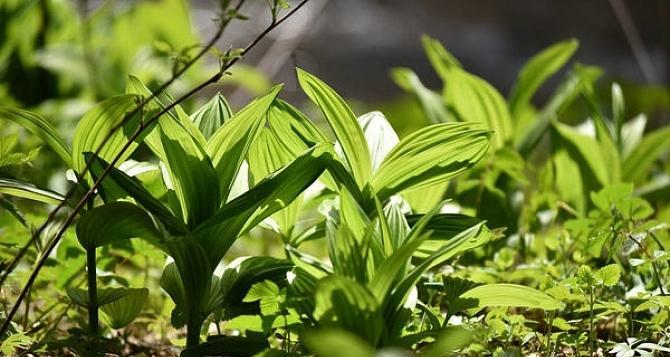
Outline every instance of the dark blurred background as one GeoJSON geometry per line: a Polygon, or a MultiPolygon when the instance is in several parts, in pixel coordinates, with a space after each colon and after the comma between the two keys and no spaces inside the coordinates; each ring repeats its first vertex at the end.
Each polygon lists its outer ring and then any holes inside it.
{"type": "MultiPolygon", "coordinates": [[[[400,94],[400,90],[389,78],[389,69],[398,65],[413,68],[429,87],[438,88],[440,83],[424,56],[420,40],[421,34],[428,34],[442,41],[449,51],[459,58],[466,68],[491,82],[504,94],[508,93],[518,70],[527,59],[550,44],[571,37],[577,38],[581,45],[574,59],[581,63],[601,66],[610,79],[632,84],[667,85],[670,79],[669,61],[670,35],[670,0],[597,0],[587,1],[579,0],[543,1],[533,0],[415,0],[312,0],[296,17],[270,36],[278,42],[264,41],[265,48],[252,52],[247,62],[259,64],[262,71],[273,76],[273,80],[287,83],[287,93],[296,89],[291,66],[298,65],[313,72],[337,88],[343,96],[367,102],[384,102],[400,94]]],[[[195,3],[197,24],[204,34],[212,28],[207,9],[215,7],[216,1],[202,0],[195,3]]],[[[254,35],[248,31],[261,28],[261,24],[243,23],[226,40],[240,45],[254,35]]],[[[539,93],[539,99],[549,94],[552,82],[539,93]]]]}

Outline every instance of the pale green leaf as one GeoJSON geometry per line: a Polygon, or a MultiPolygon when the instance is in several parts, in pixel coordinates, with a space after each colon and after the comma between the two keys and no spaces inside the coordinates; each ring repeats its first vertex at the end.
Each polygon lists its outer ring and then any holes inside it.
{"type": "Polygon", "coordinates": [[[0,107],[0,119],[8,120],[19,125],[38,137],[44,142],[69,166],[72,161],[72,156],[68,147],[64,140],[58,133],[52,123],[37,114],[24,110],[5,107],[0,107]]]}
{"type": "Polygon", "coordinates": [[[653,164],[662,154],[670,149],[670,125],[656,130],[644,136],[640,142],[630,153],[623,163],[622,168],[622,180],[630,182],[636,182],[648,177],[650,168],[653,164]]]}
{"type": "Polygon", "coordinates": [[[303,70],[298,68],[297,73],[299,82],[303,90],[307,95],[322,111],[343,150],[346,162],[352,173],[358,185],[362,188],[370,179],[372,170],[370,155],[363,131],[359,125],[353,112],[340,96],[328,85],[313,75],[303,70]]]}
{"type": "Polygon", "coordinates": [[[367,289],[355,281],[348,278],[336,275],[332,275],[319,281],[315,297],[316,306],[313,314],[322,326],[328,327],[341,328],[356,334],[372,345],[376,345],[382,335],[384,324],[379,302],[375,298],[367,289]]]}
{"type": "Polygon", "coordinates": [[[233,116],[232,111],[227,102],[221,93],[217,93],[212,99],[190,116],[190,118],[199,128],[206,139],[208,139],[227,121],[233,116]]]}
{"type": "Polygon", "coordinates": [[[101,306],[101,318],[105,323],[114,329],[123,328],[132,322],[140,313],[147,299],[149,292],[147,288],[133,288],[129,289],[126,289],[126,294],[118,299],[101,306]]]}
{"type": "Polygon", "coordinates": [[[566,62],[570,59],[578,47],[578,41],[575,39],[569,39],[552,45],[529,59],[519,73],[515,85],[510,94],[509,103],[510,111],[514,118],[519,114],[523,107],[528,105],[531,99],[539,87],[551,76],[564,66],[566,62]]]}
{"type": "Polygon", "coordinates": [[[446,81],[449,76],[449,71],[454,68],[460,68],[461,65],[457,59],[445,49],[443,45],[438,40],[424,34],[421,39],[424,51],[430,62],[433,68],[442,79],[446,81]]]}
{"type": "Polygon", "coordinates": [[[384,200],[391,196],[404,190],[445,181],[452,178],[472,166],[482,158],[489,146],[489,131],[472,129],[470,124],[461,123],[433,124],[406,137],[398,143],[385,158],[380,167],[375,173],[371,182],[380,200],[384,200]]]}
{"type": "Polygon", "coordinates": [[[513,125],[507,105],[504,99],[496,89],[484,80],[459,68],[451,68],[447,77],[443,95],[447,104],[456,115],[460,121],[471,123],[480,123],[487,129],[494,131],[492,139],[492,145],[494,149],[502,148],[513,136],[513,125]]]}
{"type": "Polygon", "coordinates": [[[525,286],[513,284],[490,284],[478,286],[466,292],[460,296],[461,298],[478,300],[478,307],[492,307],[494,306],[536,308],[546,310],[556,310],[562,308],[562,303],[556,300],[550,296],[538,290],[525,286]]]}
{"type": "Polygon", "coordinates": [[[355,357],[371,357],[375,356],[373,348],[367,343],[359,337],[349,332],[339,329],[330,328],[310,331],[305,333],[303,339],[309,350],[322,357],[338,357],[342,356],[355,357]]]}
{"type": "MultiPolygon", "coordinates": [[[[73,146],[72,169],[76,172],[82,172],[86,163],[83,153],[88,152],[96,152],[107,136],[111,135],[97,156],[105,160],[111,161],[123,148],[129,139],[138,128],[140,124],[141,117],[139,113],[130,118],[125,117],[137,107],[139,96],[128,94],[112,97],[102,102],[87,112],[79,122],[74,133],[73,146]],[[125,123],[112,134],[112,130],[122,122],[125,123]]],[[[139,144],[138,142],[132,142],[116,162],[119,164],[129,157],[139,144]]]]}
{"type": "Polygon", "coordinates": [[[372,167],[372,172],[375,172],[381,165],[384,159],[395,146],[399,143],[399,139],[393,128],[384,115],[384,114],[378,111],[375,111],[364,114],[357,119],[362,129],[367,142],[368,148],[371,155],[372,167]]]}
{"type": "Polygon", "coordinates": [[[253,142],[259,134],[265,123],[266,114],[282,87],[277,85],[266,95],[255,100],[237,113],[213,134],[207,144],[206,148],[218,177],[221,195],[224,202],[229,198],[229,194],[235,178],[253,142]]]}
{"type": "Polygon", "coordinates": [[[28,199],[54,205],[61,203],[65,198],[59,193],[45,189],[38,188],[31,183],[7,178],[0,178],[0,194],[3,194],[28,199]]]}

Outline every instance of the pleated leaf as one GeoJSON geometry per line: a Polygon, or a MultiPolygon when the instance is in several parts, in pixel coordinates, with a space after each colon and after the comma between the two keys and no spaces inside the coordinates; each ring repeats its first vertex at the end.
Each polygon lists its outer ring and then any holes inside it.
{"type": "Polygon", "coordinates": [[[517,307],[536,308],[546,310],[556,310],[561,308],[562,304],[550,296],[538,290],[525,286],[513,284],[488,284],[475,287],[461,295],[460,298],[467,299],[478,299],[478,307],[491,307],[495,306],[508,307],[517,307]]]}
{"type": "Polygon", "coordinates": [[[257,184],[245,193],[223,206],[219,212],[212,217],[193,233],[207,249],[207,253],[213,263],[219,261],[238,236],[250,229],[267,217],[288,205],[320,176],[332,159],[333,154],[332,145],[324,143],[315,146],[280,170],[257,184]]]}
{"type": "Polygon", "coordinates": [[[527,61],[519,73],[515,84],[510,95],[509,102],[510,111],[515,119],[523,108],[528,105],[531,99],[540,86],[551,76],[564,66],[566,62],[570,59],[578,47],[578,41],[575,39],[569,39],[552,45],[537,54],[527,61]]]}
{"type": "Polygon", "coordinates": [[[407,68],[394,68],[391,72],[391,77],[397,85],[407,92],[415,96],[421,107],[429,122],[434,124],[448,122],[450,118],[442,96],[434,91],[425,87],[415,72],[407,68]]]}
{"type": "Polygon", "coordinates": [[[389,153],[398,143],[399,139],[393,128],[384,115],[378,111],[372,111],[361,116],[357,119],[363,131],[371,157],[372,165],[372,171],[375,172],[380,166],[384,159],[389,153]]]}
{"type": "Polygon", "coordinates": [[[44,142],[57,154],[66,165],[71,165],[72,160],[72,156],[68,147],[63,138],[60,136],[51,122],[40,116],[34,113],[24,110],[5,107],[0,107],[0,119],[8,120],[22,127],[41,139],[44,142]]]}
{"type": "Polygon", "coordinates": [[[61,194],[50,190],[38,188],[34,184],[18,180],[6,178],[0,178],[0,194],[3,194],[23,198],[54,205],[58,204],[65,199],[61,194]]]}
{"type": "Polygon", "coordinates": [[[380,200],[384,200],[394,194],[409,189],[445,181],[452,178],[472,166],[482,158],[489,146],[489,131],[472,129],[470,124],[460,123],[434,124],[422,129],[406,137],[398,143],[385,158],[373,177],[371,182],[380,200]]]}
{"type": "Polygon", "coordinates": [[[622,168],[622,177],[624,181],[636,182],[649,176],[649,169],[660,156],[662,154],[670,149],[670,127],[665,127],[654,131],[644,136],[639,143],[630,153],[623,163],[622,168]]]}
{"type": "Polygon", "coordinates": [[[227,121],[233,116],[231,108],[221,93],[217,93],[212,99],[190,116],[190,118],[199,128],[206,139],[208,139],[227,121]]]}
{"type": "MultiPolygon", "coordinates": [[[[173,215],[170,210],[148,192],[137,179],[129,176],[117,168],[111,168],[108,175],[103,179],[101,193],[106,202],[112,202],[116,199],[127,197],[131,197],[161,221],[169,231],[175,234],[184,234],[188,231],[186,225],[178,218],[173,215]]],[[[103,160],[96,157],[91,169],[94,178],[98,178],[109,164],[103,160]]],[[[92,153],[88,153],[87,160],[89,156],[92,153]]]]}
{"type": "Polygon", "coordinates": [[[114,329],[122,328],[128,325],[140,314],[149,294],[148,288],[131,288],[126,290],[126,294],[120,298],[104,305],[100,308],[102,312],[101,317],[104,322],[114,329]]]}
{"type": "MultiPolygon", "coordinates": [[[[97,302],[98,306],[103,306],[119,299],[126,295],[128,293],[128,289],[124,288],[101,288],[97,290],[97,302]]],[[[82,307],[88,307],[89,301],[88,291],[85,289],[70,287],[69,286],[66,290],[67,295],[74,303],[82,307]]]]}
{"type": "Polygon", "coordinates": [[[218,188],[219,180],[209,157],[195,139],[186,132],[182,128],[177,122],[168,119],[160,122],[158,128],[162,145],[166,156],[164,162],[167,168],[173,188],[180,205],[183,219],[188,225],[192,229],[213,215],[219,207],[221,200],[218,188]]]}
{"type": "Polygon", "coordinates": [[[92,249],[113,243],[133,238],[141,238],[155,242],[160,240],[160,235],[155,227],[151,218],[144,210],[131,203],[120,201],[97,207],[86,212],[81,218],[77,224],[76,229],[77,237],[81,245],[87,249],[92,249]]]}
{"type": "Polygon", "coordinates": [[[336,275],[332,275],[319,281],[315,296],[316,307],[313,314],[322,326],[340,328],[354,333],[372,345],[376,345],[382,335],[384,324],[379,302],[375,298],[366,288],[355,281],[348,278],[336,275]]]}
{"type": "Polygon", "coordinates": [[[330,126],[335,134],[338,143],[341,145],[347,165],[350,169],[358,185],[362,188],[370,180],[372,169],[370,155],[363,132],[354,114],[350,108],[338,94],[328,85],[313,75],[299,68],[297,70],[298,80],[303,90],[307,95],[321,110],[330,126]]]}
{"type": "MultiPolygon", "coordinates": [[[[102,102],[86,113],[80,121],[74,133],[73,146],[72,169],[76,172],[82,172],[85,165],[84,152],[95,152],[111,132],[113,128],[121,123],[129,112],[136,108],[138,101],[138,95],[125,94],[113,97],[102,102]]],[[[111,161],[121,150],[140,123],[141,116],[138,114],[126,120],[125,124],[112,135],[98,155],[102,159],[111,161]]],[[[139,144],[138,142],[133,142],[118,161],[119,164],[126,160],[139,144]]]]}
{"type": "Polygon", "coordinates": [[[236,176],[253,142],[259,134],[261,128],[265,125],[266,114],[282,87],[277,85],[266,95],[255,100],[237,113],[213,134],[207,143],[206,150],[210,157],[218,178],[222,201],[227,200],[236,176]]]}
{"type": "Polygon", "coordinates": [[[448,106],[456,115],[460,121],[472,123],[482,123],[486,129],[494,131],[492,145],[494,149],[502,148],[511,138],[513,134],[513,125],[507,105],[504,99],[496,89],[484,80],[459,68],[453,68],[449,71],[443,95],[448,106]]]}

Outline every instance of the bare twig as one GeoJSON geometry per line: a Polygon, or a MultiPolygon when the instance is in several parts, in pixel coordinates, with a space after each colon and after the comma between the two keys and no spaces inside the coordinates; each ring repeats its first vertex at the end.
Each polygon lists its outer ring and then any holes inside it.
{"type": "Polygon", "coordinates": [[[123,147],[99,176],[95,182],[78,202],[66,219],[52,240],[48,244],[30,275],[25,285],[0,328],[0,335],[4,334],[8,328],[22,301],[39,274],[49,255],[58,243],[68,227],[72,224],[77,214],[95,194],[102,181],[109,173],[135,140],[160,117],[191,96],[209,85],[217,82],[225,74],[227,70],[258,44],[265,36],[304,6],[310,0],[303,0],[279,20],[274,21],[241,51],[239,55],[228,60],[221,66],[218,72],[183,95],[146,121],[141,123],[135,131],[126,142],[123,147]]]}
{"type": "Polygon", "coordinates": [[[655,71],[651,58],[643,43],[637,28],[627,8],[622,0],[608,0],[614,12],[627,40],[640,69],[647,83],[654,83],[657,77],[655,71]]]}

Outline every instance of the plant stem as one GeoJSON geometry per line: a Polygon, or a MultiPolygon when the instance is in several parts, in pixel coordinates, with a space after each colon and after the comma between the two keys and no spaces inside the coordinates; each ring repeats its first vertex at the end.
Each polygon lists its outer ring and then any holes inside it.
{"type": "MultiPolygon", "coordinates": [[[[200,333],[203,320],[197,316],[189,317],[187,324],[187,334],[186,349],[192,348],[200,344],[200,333]]],[[[196,356],[188,351],[184,351],[181,356],[196,356]]]]}
{"type": "Polygon", "coordinates": [[[594,333],[594,313],[593,315],[594,309],[593,311],[594,303],[594,288],[592,285],[590,288],[590,313],[589,311],[590,317],[589,340],[589,346],[590,356],[594,356],[595,345],[594,347],[595,342],[593,337],[594,333]]]}
{"type": "Polygon", "coordinates": [[[89,326],[89,333],[92,335],[97,335],[99,326],[98,317],[97,289],[96,262],[96,252],[94,247],[86,249],[87,267],[88,291],[89,304],[88,302],[89,326]]]}

